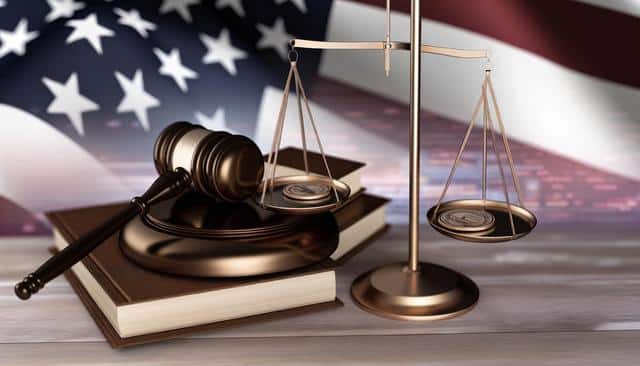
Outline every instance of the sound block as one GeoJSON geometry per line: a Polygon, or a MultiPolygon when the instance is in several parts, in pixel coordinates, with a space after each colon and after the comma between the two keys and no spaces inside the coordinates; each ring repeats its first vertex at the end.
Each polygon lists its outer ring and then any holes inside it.
{"type": "Polygon", "coordinates": [[[160,272],[199,277],[237,277],[256,276],[292,270],[311,265],[324,261],[336,250],[339,239],[339,229],[332,212],[301,217],[280,214],[266,211],[251,201],[235,204],[219,202],[197,192],[188,192],[176,198],[152,207],[148,214],[134,219],[121,231],[120,246],[123,252],[129,259],[146,268],[160,272]]]}

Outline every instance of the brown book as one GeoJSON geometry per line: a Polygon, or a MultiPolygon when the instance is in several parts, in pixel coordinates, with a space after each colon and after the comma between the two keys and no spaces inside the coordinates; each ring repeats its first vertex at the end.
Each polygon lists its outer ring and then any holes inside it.
{"type": "MultiPolygon", "coordinates": [[[[351,189],[351,195],[356,194],[362,189],[361,180],[361,173],[365,164],[337,157],[326,155],[328,165],[331,171],[332,177],[340,180],[347,184],[351,189]]],[[[296,175],[305,173],[304,166],[303,150],[292,147],[288,147],[278,151],[278,166],[276,172],[276,176],[296,175]]],[[[309,151],[308,155],[309,171],[314,174],[323,175],[327,175],[323,159],[319,153],[309,151]]],[[[269,172],[268,168],[264,174],[269,172]]],[[[267,156],[265,156],[265,161],[267,160],[267,156]]]]}
{"type": "MultiPolygon", "coordinates": [[[[335,265],[357,252],[362,245],[385,229],[385,210],[387,200],[362,193],[335,213],[341,231],[338,249],[329,261],[320,265],[284,274],[238,279],[202,279],[169,275],[145,270],[126,259],[118,247],[118,234],[112,237],[69,271],[67,276],[110,343],[114,347],[119,347],[171,338],[182,334],[263,318],[265,313],[289,315],[288,309],[299,308],[306,311],[314,309],[313,304],[323,304],[335,303],[335,275],[333,269],[335,265]]],[[[110,205],[50,213],[48,217],[54,226],[55,244],[59,251],[69,243],[118,210],[122,205],[110,205]]]]}

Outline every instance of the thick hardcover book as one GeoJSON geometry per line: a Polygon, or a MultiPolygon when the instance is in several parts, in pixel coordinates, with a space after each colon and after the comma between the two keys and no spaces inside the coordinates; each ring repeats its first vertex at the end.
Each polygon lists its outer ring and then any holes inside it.
{"type": "MultiPolygon", "coordinates": [[[[146,270],[127,260],[118,247],[118,235],[114,235],[81,262],[68,271],[67,277],[113,348],[166,339],[193,332],[226,326],[272,316],[268,314],[283,316],[307,311],[325,307],[336,302],[334,267],[355,253],[367,242],[385,230],[385,210],[387,200],[362,193],[335,213],[340,229],[340,242],[338,248],[329,261],[320,265],[283,274],[239,279],[202,279],[169,275],[146,270]]],[[[56,247],[59,251],[72,241],[118,210],[122,205],[111,205],[51,213],[47,215],[55,227],[56,247]]]]}
{"type": "MultiPolygon", "coordinates": [[[[334,301],[316,304],[251,316],[206,324],[193,326],[129,337],[121,337],[104,313],[100,307],[89,293],[74,271],[69,270],[63,274],[103,334],[105,338],[112,348],[124,348],[171,339],[199,332],[212,331],[262,321],[266,321],[293,317],[343,306],[342,302],[338,298],[334,301]]],[[[52,246],[51,253],[56,254],[58,250],[52,246]]]]}

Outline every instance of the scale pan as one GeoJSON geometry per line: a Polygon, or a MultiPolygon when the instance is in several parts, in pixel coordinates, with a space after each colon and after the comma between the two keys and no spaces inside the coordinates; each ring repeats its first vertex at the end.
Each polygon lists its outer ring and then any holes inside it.
{"type": "Polygon", "coordinates": [[[508,241],[518,239],[525,236],[533,230],[537,224],[537,220],[534,214],[525,208],[513,204],[509,205],[505,202],[477,199],[479,200],[457,200],[442,203],[438,210],[438,217],[433,218],[436,206],[432,207],[427,214],[427,218],[432,227],[444,235],[460,240],[464,241],[480,243],[495,243],[508,241]],[[452,229],[451,225],[447,225],[441,217],[453,211],[464,211],[488,213],[492,215],[494,220],[490,229],[475,231],[462,229],[458,230],[452,229]],[[513,234],[508,211],[512,212],[515,231],[515,235],[513,234]]]}
{"type": "Polygon", "coordinates": [[[257,202],[265,208],[272,211],[294,215],[298,215],[315,214],[330,211],[342,205],[348,198],[350,194],[350,190],[349,186],[338,180],[334,180],[323,176],[302,175],[298,176],[286,176],[274,178],[273,180],[266,180],[259,188],[256,197],[257,202]],[[267,184],[267,190],[262,201],[262,194],[264,184],[267,184]],[[273,183],[273,190],[269,187],[273,183]]]}

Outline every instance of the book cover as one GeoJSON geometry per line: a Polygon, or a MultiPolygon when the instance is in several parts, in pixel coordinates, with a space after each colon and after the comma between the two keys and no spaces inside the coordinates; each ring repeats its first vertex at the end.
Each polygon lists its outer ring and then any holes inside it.
{"type": "MultiPolygon", "coordinates": [[[[201,279],[169,275],[153,272],[138,266],[126,259],[118,247],[118,237],[116,234],[81,262],[87,270],[116,306],[176,297],[202,292],[212,291],[269,281],[279,278],[300,276],[330,270],[357,252],[385,229],[384,220],[384,209],[388,200],[365,194],[361,194],[339,210],[335,214],[341,233],[351,230],[365,238],[343,250],[339,257],[318,265],[283,274],[235,279],[201,279]],[[376,223],[367,223],[366,220],[376,219],[376,223]],[[361,225],[375,225],[367,228],[361,225]]],[[[72,271],[67,271],[66,275],[107,339],[113,347],[120,347],[170,338],[193,332],[238,324],[252,320],[265,319],[261,316],[251,316],[243,320],[226,320],[217,325],[199,325],[131,337],[121,337],[111,324],[108,314],[104,314],[85,289],[76,289],[82,286],[72,271]]],[[[91,227],[119,209],[122,205],[109,205],[103,206],[63,211],[47,214],[49,218],[64,241],[71,241],[81,235],[91,227]]],[[[286,311],[277,311],[278,317],[326,308],[330,303],[323,306],[305,306],[301,310],[290,313],[286,311]]]]}

